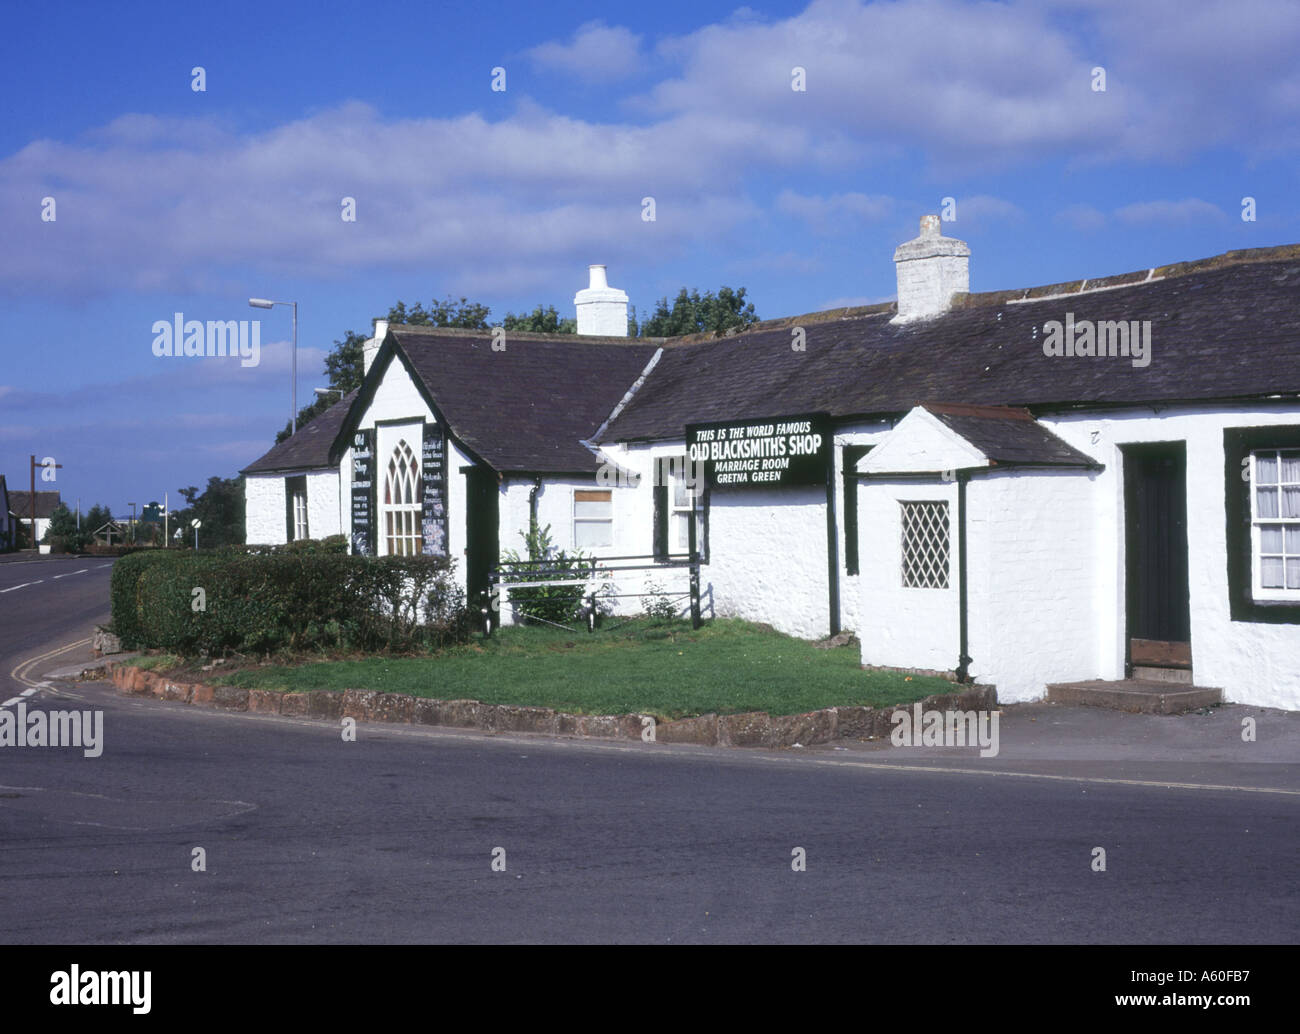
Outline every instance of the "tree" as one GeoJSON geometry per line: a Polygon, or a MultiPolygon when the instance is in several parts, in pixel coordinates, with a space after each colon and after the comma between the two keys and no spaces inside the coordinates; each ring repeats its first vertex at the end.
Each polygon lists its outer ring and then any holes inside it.
{"type": "Polygon", "coordinates": [[[178,490],[188,505],[174,514],[175,526],[183,529],[182,542],[193,543],[191,520],[200,519],[199,540],[201,547],[215,547],[245,543],[245,525],[243,478],[222,478],[214,476],[209,478],[206,489],[201,493],[195,485],[178,490]]]}
{"type": "Polygon", "coordinates": [[[78,531],[76,515],[64,504],[60,503],[52,512],[47,529],[41,541],[47,544],[58,545],[70,552],[79,552],[84,548],[85,542],[82,532],[78,531]]]}
{"type": "Polygon", "coordinates": [[[516,315],[508,312],[502,323],[503,328],[510,331],[546,333],[575,334],[577,328],[576,319],[562,319],[553,305],[544,307],[539,304],[531,313],[516,315]]]}
{"type": "Polygon", "coordinates": [[[650,318],[642,320],[641,335],[647,337],[673,337],[696,333],[711,333],[720,335],[732,329],[743,330],[758,320],[753,304],[745,302],[746,288],[735,290],[723,285],[716,294],[710,291],[701,296],[698,289],[681,288],[670,308],[667,297],[661,298],[650,318]]]}
{"type": "Polygon", "coordinates": [[[82,529],[86,534],[88,541],[92,539],[97,530],[113,519],[110,508],[99,504],[94,504],[82,518],[82,529]]]}
{"type": "Polygon", "coordinates": [[[409,312],[400,300],[390,310],[388,316],[389,322],[411,325],[422,325],[471,329],[488,329],[489,307],[478,303],[471,303],[463,296],[456,302],[449,297],[442,301],[433,301],[427,311],[418,302],[409,312]]]}

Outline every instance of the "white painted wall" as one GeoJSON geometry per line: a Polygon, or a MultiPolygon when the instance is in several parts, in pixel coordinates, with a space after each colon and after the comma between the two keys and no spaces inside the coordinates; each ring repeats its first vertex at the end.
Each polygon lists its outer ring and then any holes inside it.
{"type": "Polygon", "coordinates": [[[311,539],[320,539],[341,533],[338,502],[339,496],[339,476],[336,470],[331,469],[306,473],[306,482],[308,509],[308,530],[311,539]]]}
{"type": "MultiPolygon", "coordinates": [[[[973,660],[969,672],[980,682],[996,684],[1000,701],[1009,702],[1039,699],[1048,683],[1100,677],[1097,646],[1103,614],[1098,574],[1101,567],[1091,517],[1102,501],[1096,490],[1097,472],[1043,469],[1003,471],[973,476],[968,485],[968,651],[973,660]]],[[[957,666],[955,652],[944,668],[957,666]]]]}
{"type": "Polygon", "coordinates": [[[859,634],[863,664],[944,670],[956,668],[959,642],[957,574],[959,561],[956,518],[956,483],[935,480],[873,480],[859,482],[859,519],[861,575],[859,579],[859,634]],[[902,520],[900,504],[904,501],[945,501],[949,503],[950,541],[948,588],[904,588],[901,563],[902,520]]]}
{"type": "Polygon", "coordinates": [[[1228,598],[1223,435],[1224,428],[1300,424],[1300,404],[1282,406],[1259,407],[1171,408],[1155,413],[1150,407],[1103,414],[1071,414],[1041,421],[1075,447],[1101,460],[1108,467],[1097,479],[1097,498],[1092,509],[1098,564],[1098,669],[1102,678],[1122,677],[1125,627],[1123,485],[1119,445],[1139,442],[1186,441],[1187,452],[1189,579],[1193,674],[1196,685],[1222,688],[1226,700],[1260,706],[1300,710],[1300,626],[1231,621],[1228,598]]]}
{"type": "Polygon", "coordinates": [[[285,513],[285,485],[284,476],[279,474],[250,474],[245,477],[245,516],[246,530],[245,541],[251,545],[273,545],[284,544],[286,540],[285,513]]]}
{"type": "MultiPolygon", "coordinates": [[[[1105,471],[1064,473],[1041,470],[975,475],[968,487],[971,673],[998,686],[1000,700],[1040,699],[1048,682],[1093,678],[1124,678],[1126,622],[1122,444],[1185,441],[1187,450],[1189,575],[1193,676],[1197,685],[1222,688],[1226,701],[1300,710],[1300,626],[1231,621],[1228,598],[1223,429],[1300,423],[1300,406],[1262,408],[1167,409],[1157,415],[1151,408],[1044,418],[1041,422],[1081,451],[1105,464],[1105,471]]],[[[957,660],[956,590],[951,609],[923,604],[912,594],[941,591],[893,589],[899,578],[897,498],[906,498],[907,484],[871,481],[860,485],[863,574],[859,588],[863,663],[953,669],[957,660]],[[868,574],[869,540],[889,545],[868,574]]],[[[912,498],[941,498],[922,489],[912,498]]]]}

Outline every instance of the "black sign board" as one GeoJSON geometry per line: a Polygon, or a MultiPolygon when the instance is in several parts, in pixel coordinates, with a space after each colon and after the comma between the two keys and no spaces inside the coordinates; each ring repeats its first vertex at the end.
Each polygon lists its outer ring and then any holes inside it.
{"type": "Polygon", "coordinates": [[[376,465],[374,453],[374,430],[358,430],[353,434],[352,449],[351,495],[351,527],[352,553],[360,555],[375,555],[375,523],[374,512],[376,465]]]}
{"type": "Polygon", "coordinates": [[[831,423],[826,413],[718,422],[687,425],[685,430],[689,461],[703,474],[708,488],[809,486],[826,484],[832,445],[831,423]]]}
{"type": "Polygon", "coordinates": [[[445,435],[441,424],[424,424],[421,464],[421,474],[423,510],[422,515],[423,554],[428,555],[448,556],[448,518],[445,435]]]}

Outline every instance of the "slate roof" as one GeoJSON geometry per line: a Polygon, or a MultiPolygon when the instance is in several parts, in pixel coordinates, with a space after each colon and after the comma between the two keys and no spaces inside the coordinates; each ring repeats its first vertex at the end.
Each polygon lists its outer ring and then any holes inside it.
{"type": "Polygon", "coordinates": [[[299,427],[297,433],[278,443],[260,458],[243,469],[242,473],[267,473],[276,471],[327,468],[337,466],[330,458],[331,447],[348,413],[351,403],[357,397],[357,391],[353,391],[321,413],[305,425],[299,427]]]}
{"type": "Polygon", "coordinates": [[[647,380],[601,436],[603,442],[680,438],[687,423],[823,411],[838,419],[893,416],[927,400],[1046,409],[1162,402],[1241,399],[1300,394],[1300,245],[1223,255],[1214,259],[1112,278],[1097,291],[1097,281],[1024,291],[958,296],[951,311],[932,319],[893,326],[889,307],[845,318],[801,317],[718,340],[669,344],[647,380]],[[1126,357],[1045,356],[1043,348],[1045,322],[1065,321],[1067,312],[1079,321],[1151,321],[1152,362],[1143,369],[1126,357]],[[793,351],[791,326],[805,325],[806,351],[793,351]]]}
{"type": "Polygon", "coordinates": [[[923,407],[941,422],[979,450],[998,466],[1028,465],[1039,466],[1098,467],[1097,463],[1090,457],[1071,446],[1053,432],[1036,421],[1030,412],[1023,408],[927,403],[923,407]]]}
{"type": "Polygon", "coordinates": [[[509,334],[504,352],[491,349],[491,333],[392,325],[389,334],[404,353],[457,438],[498,472],[557,473],[591,473],[599,466],[592,452],[580,443],[594,435],[642,373],[658,347],[623,338],[608,339],[567,335],[509,334]]]}
{"type": "MultiPolygon", "coordinates": [[[[9,490],[8,495],[10,513],[17,517],[31,519],[31,492],[27,490],[9,490]]],[[[61,502],[59,491],[45,491],[37,490],[36,495],[36,517],[40,519],[49,518],[61,502]]]]}

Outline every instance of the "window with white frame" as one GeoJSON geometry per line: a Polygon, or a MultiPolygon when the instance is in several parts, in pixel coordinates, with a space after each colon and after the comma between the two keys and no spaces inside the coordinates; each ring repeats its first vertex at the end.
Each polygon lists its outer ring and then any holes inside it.
{"type": "Polygon", "coordinates": [[[579,490],[574,490],[573,513],[573,539],[575,549],[585,550],[613,546],[613,514],[611,490],[579,490]]]}
{"type": "Polygon", "coordinates": [[[949,585],[950,532],[949,505],[947,501],[900,501],[901,515],[901,574],[903,587],[948,589],[949,585]]]}
{"type": "Polygon", "coordinates": [[[293,511],[294,541],[304,540],[309,538],[306,483],[304,478],[302,483],[294,489],[292,499],[293,511]]]}
{"type": "Polygon", "coordinates": [[[389,555],[416,555],[421,553],[423,545],[422,526],[422,501],[419,489],[419,463],[410,445],[404,439],[399,441],[390,457],[386,468],[380,516],[384,533],[384,552],[389,555]]]}
{"type": "Polygon", "coordinates": [[[287,542],[299,541],[309,538],[307,499],[307,479],[305,475],[300,475],[285,478],[285,533],[287,542]]]}
{"type": "Polygon", "coordinates": [[[689,534],[691,513],[695,512],[696,528],[696,551],[704,551],[705,517],[701,500],[703,491],[702,471],[694,473],[686,458],[682,458],[669,465],[672,541],[671,550],[676,553],[687,553],[690,547],[689,534]]]}
{"type": "Polygon", "coordinates": [[[1252,577],[1253,595],[1259,599],[1300,600],[1300,449],[1266,449],[1252,452],[1252,577]]]}

